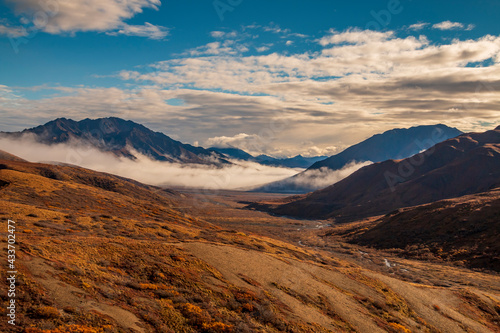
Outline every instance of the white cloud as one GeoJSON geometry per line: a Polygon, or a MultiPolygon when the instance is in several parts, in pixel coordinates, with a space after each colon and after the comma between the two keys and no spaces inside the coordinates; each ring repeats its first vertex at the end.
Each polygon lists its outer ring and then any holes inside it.
{"type": "Polygon", "coordinates": [[[131,25],[125,24],[117,31],[106,33],[109,35],[122,35],[131,36],[146,37],[150,39],[159,40],[165,39],[165,37],[169,35],[169,29],[165,27],[153,25],[147,22],[143,25],[131,25]]]}
{"type": "Polygon", "coordinates": [[[296,177],[285,180],[302,187],[305,186],[311,187],[313,189],[318,189],[326,187],[332,185],[341,180],[347,177],[356,171],[365,166],[372,164],[372,162],[366,162],[358,163],[352,162],[339,170],[332,170],[325,167],[319,169],[313,170],[307,170],[296,177]]]}
{"type": "Polygon", "coordinates": [[[192,56],[203,56],[234,55],[246,52],[250,49],[244,44],[237,43],[232,40],[226,40],[222,42],[217,41],[208,43],[205,45],[189,50],[183,54],[192,56]]]}
{"type": "Polygon", "coordinates": [[[430,24],[428,23],[423,22],[419,23],[413,24],[408,27],[409,30],[417,31],[421,30],[430,24]]]}
{"type": "Polygon", "coordinates": [[[281,28],[279,25],[272,23],[268,26],[266,26],[262,27],[264,31],[271,32],[277,34],[288,34],[291,32],[290,29],[287,29],[281,28]]]}
{"type": "Polygon", "coordinates": [[[15,99],[16,99],[20,96],[18,96],[14,94],[12,89],[7,86],[3,85],[0,84],[0,101],[5,102],[15,99]]]}
{"type": "Polygon", "coordinates": [[[393,36],[395,32],[389,31],[385,32],[381,32],[369,30],[363,30],[351,29],[344,32],[338,32],[332,29],[331,29],[328,35],[323,37],[318,41],[320,45],[325,46],[333,44],[349,43],[356,44],[362,44],[370,42],[378,42],[387,40],[393,36]]]}
{"type": "MultiPolygon", "coordinates": [[[[268,24],[270,25],[264,26],[255,24],[244,26],[242,26],[242,31],[255,30],[259,30],[265,32],[274,33],[272,34],[280,35],[280,38],[298,38],[303,39],[309,37],[308,35],[300,33],[294,32],[287,28],[282,28],[278,25],[274,23],[268,24]]],[[[258,36],[253,34],[252,38],[257,38],[258,36]]]]}
{"type": "MultiPolygon", "coordinates": [[[[355,80],[361,83],[368,78],[372,83],[399,75],[412,75],[416,73],[428,72],[432,69],[437,73],[443,69],[460,70],[469,63],[478,62],[496,58],[499,52],[499,37],[487,36],[475,40],[457,41],[442,45],[431,45],[425,36],[400,38],[390,37],[393,33],[349,31],[326,37],[322,43],[327,44],[320,53],[310,53],[286,55],[275,53],[258,56],[240,56],[247,48],[239,49],[237,44],[229,44],[218,42],[211,43],[191,51],[191,58],[183,58],[164,61],[153,65],[154,72],[143,74],[136,71],[125,71],[120,74],[123,78],[139,81],[148,81],[164,87],[187,87],[195,86],[200,89],[218,89],[246,93],[284,94],[288,89],[290,98],[297,95],[297,91],[304,98],[300,92],[305,90],[294,88],[332,85],[332,88],[343,84],[352,88],[355,80]],[[337,77],[320,82],[314,81],[337,77]],[[361,74],[363,78],[356,77],[361,74]]],[[[317,99],[313,91],[309,91],[309,98],[317,99]]]]}
{"type": "Polygon", "coordinates": [[[286,36],[289,37],[305,38],[309,37],[308,35],[299,33],[290,33],[286,36]]]}
{"type": "Polygon", "coordinates": [[[260,53],[268,51],[270,48],[270,46],[259,46],[261,47],[256,47],[256,51],[260,53]]]}
{"type": "Polygon", "coordinates": [[[285,168],[270,167],[251,162],[233,161],[238,164],[221,168],[198,165],[189,165],[155,161],[134,151],[137,160],[132,160],[115,156],[77,142],[66,144],[44,145],[33,141],[28,136],[21,140],[13,140],[0,138],[0,149],[11,153],[32,162],[57,162],[73,164],[98,171],[110,173],[136,180],[147,184],[170,187],[174,186],[191,187],[219,190],[226,189],[245,189],[258,184],[264,184],[286,178],[295,175],[299,170],[285,168]]]}
{"type": "Polygon", "coordinates": [[[73,0],[57,1],[53,3],[49,2],[45,3],[38,0],[8,0],[8,3],[13,5],[16,13],[25,17],[33,18],[33,23],[39,29],[50,34],[72,33],[80,31],[95,31],[106,32],[123,29],[127,26],[124,21],[131,18],[137,14],[142,12],[144,8],[149,8],[157,10],[161,4],[160,0],[73,0]]]}
{"type": "Polygon", "coordinates": [[[253,187],[258,191],[261,190],[274,192],[274,191],[291,193],[296,192],[302,193],[316,190],[327,187],[334,184],[347,177],[356,171],[365,166],[372,164],[372,162],[368,162],[358,163],[352,162],[338,170],[332,170],[325,167],[318,169],[304,171],[293,177],[282,180],[271,184],[267,184],[262,187],[258,186],[253,187]]]}
{"type": "Polygon", "coordinates": [[[272,143],[272,139],[260,136],[257,134],[252,134],[240,133],[230,137],[226,136],[220,136],[209,138],[204,142],[204,147],[232,148],[237,148],[241,149],[254,156],[262,154],[283,155],[283,151],[276,151],[273,147],[272,143]]]}
{"type": "Polygon", "coordinates": [[[309,141],[310,142],[303,142],[300,147],[301,151],[301,155],[305,157],[326,156],[331,156],[336,154],[340,152],[342,149],[337,146],[333,146],[319,147],[314,145],[314,143],[309,141]]]}
{"type": "Polygon", "coordinates": [[[235,31],[228,32],[218,31],[213,31],[210,33],[211,37],[220,39],[224,38],[228,39],[232,38],[236,38],[238,35],[239,34],[235,31]]]}
{"type": "Polygon", "coordinates": [[[231,137],[224,136],[220,136],[207,139],[205,145],[211,147],[226,148],[230,148],[241,147],[242,145],[246,145],[248,141],[252,141],[258,139],[258,136],[254,135],[250,135],[245,133],[240,133],[236,135],[231,137]]]}
{"type": "Polygon", "coordinates": [[[432,27],[435,29],[444,30],[448,30],[461,29],[470,30],[474,29],[475,26],[473,24],[469,24],[466,28],[463,23],[457,22],[452,22],[448,20],[438,23],[434,24],[432,27]]]}
{"type": "Polygon", "coordinates": [[[210,33],[213,38],[221,38],[226,34],[222,31],[213,31],[210,33]]]}
{"type": "Polygon", "coordinates": [[[14,125],[19,129],[61,116],[79,119],[89,117],[116,116],[134,120],[187,142],[197,141],[206,144],[208,139],[219,137],[233,138],[241,133],[266,139],[254,152],[289,156],[307,152],[309,146],[320,152],[328,152],[328,147],[347,146],[394,127],[410,127],[416,124],[430,124],[443,123],[464,130],[484,130],[486,123],[498,123],[498,113],[500,82],[500,37],[487,35],[476,39],[454,40],[440,44],[432,43],[424,36],[398,36],[393,32],[348,30],[343,32],[331,32],[320,41],[320,51],[297,53],[286,51],[251,55],[243,53],[245,45],[233,40],[219,40],[186,53],[179,57],[155,63],[146,68],[122,71],[117,76],[126,81],[130,89],[104,88],[60,88],[64,95],[31,100],[19,98],[0,104],[0,115],[10,121],[0,124],[1,130],[9,130],[6,124],[14,125]],[[185,101],[182,105],[173,106],[166,103],[170,98],[185,101]],[[285,119],[286,123],[278,132],[272,122],[285,119]]]}

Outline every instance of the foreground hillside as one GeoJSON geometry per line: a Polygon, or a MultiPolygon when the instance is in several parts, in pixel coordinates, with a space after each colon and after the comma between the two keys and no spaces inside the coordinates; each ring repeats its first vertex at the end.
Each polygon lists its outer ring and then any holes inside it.
{"type": "Polygon", "coordinates": [[[500,126],[496,129],[482,133],[468,133],[445,141],[417,155],[401,160],[390,160],[370,165],[362,168],[343,180],[333,185],[306,195],[293,197],[278,202],[255,204],[250,207],[269,211],[277,214],[305,218],[332,219],[339,222],[353,221],[362,218],[386,213],[402,207],[408,207],[469,194],[479,193],[500,186],[500,126]]]}
{"type": "MultiPolygon", "coordinates": [[[[5,222],[9,219],[16,221],[18,286],[17,291],[17,325],[14,329],[3,320],[0,327],[2,332],[234,332],[499,332],[500,282],[496,276],[451,268],[442,273],[436,268],[424,270],[451,282],[447,288],[419,279],[403,279],[392,271],[384,271],[329,251],[293,245],[285,240],[235,229],[238,225],[216,224],[214,218],[223,211],[229,214],[225,221],[251,220],[271,224],[293,222],[271,217],[264,221],[263,213],[230,208],[207,196],[198,197],[148,186],[122,178],[75,167],[28,163],[3,154],[0,163],[0,219],[5,222]]],[[[6,288],[1,288],[2,309],[6,310],[6,288]]],[[[4,282],[7,274],[2,269],[1,277],[4,282]]],[[[7,246],[3,235],[2,246],[7,246]]]]}
{"type": "Polygon", "coordinates": [[[341,236],[353,243],[384,249],[392,249],[403,256],[462,264],[472,268],[483,268],[500,272],[500,189],[482,193],[446,200],[420,206],[401,209],[385,216],[372,223],[344,227],[326,232],[324,237],[341,236]]]}

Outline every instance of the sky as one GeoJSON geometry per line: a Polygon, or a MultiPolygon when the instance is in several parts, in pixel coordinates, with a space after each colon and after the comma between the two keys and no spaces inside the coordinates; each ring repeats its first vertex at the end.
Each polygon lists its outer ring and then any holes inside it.
{"type": "Polygon", "coordinates": [[[382,1],[280,0],[269,1],[251,0],[0,0],[0,131],[17,131],[63,117],[77,120],[113,116],[135,121],[183,142],[202,146],[239,147],[255,155],[264,153],[275,156],[314,155],[331,155],[370,136],[393,128],[442,123],[467,131],[483,131],[500,125],[500,27],[498,23],[500,0],[447,1],[386,0],[382,1]]]}

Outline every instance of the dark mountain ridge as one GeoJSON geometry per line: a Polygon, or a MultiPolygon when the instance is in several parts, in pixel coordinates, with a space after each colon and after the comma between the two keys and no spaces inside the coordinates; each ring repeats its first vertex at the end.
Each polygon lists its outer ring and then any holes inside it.
{"type": "Polygon", "coordinates": [[[301,155],[299,155],[289,158],[276,158],[266,155],[259,155],[255,157],[241,149],[233,147],[221,148],[215,147],[211,147],[210,149],[225,155],[229,158],[232,158],[247,161],[255,162],[263,165],[279,167],[298,168],[308,168],[317,161],[322,160],[326,158],[326,156],[305,157],[301,155]]]}
{"type": "Polygon", "coordinates": [[[459,130],[442,124],[435,125],[425,125],[408,128],[403,128],[393,129],[380,134],[377,134],[365,140],[346,149],[340,153],[318,162],[312,165],[309,169],[318,169],[325,167],[334,170],[340,169],[352,162],[363,162],[367,161],[376,162],[380,162],[391,159],[402,159],[416,154],[433,146],[438,143],[457,136],[464,133],[459,130]]]}
{"type": "Polygon", "coordinates": [[[482,133],[468,133],[440,143],[420,154],[401,160],[390,160],[373,164],[362,168],[348,177],[333,185],[306,195],[289,198],[281,203],[255,204],[250,207],[270,211],[277,214],[305,218],[333,219],[339,222],[350,221],[365,217],[385,214],[398,208],[418,205],[455,197],[487,191],[500,186],[500,128],[482,133]]]}
{"type": "Polygon", "coordinates": [[[327,156],[323,156],[305,157],[299,154],[299,155],[289,158],[285,158],[279,159],[275,158],[265,155],[259,155],[254,159],[261,164],[271,166],[279,166],[293,168],[307,168],[317,162],[327,158],[327,156]]]}
{"type": "Polygon", "coordinates": [[[418,258],[431,255],[439,259],[453,261],[464,261],[468,267],[479,268],[485,268],[500,272],[500,243],[498,239],[500,235],[500,187],[499,189],[452,199],[447,199],[424,205],[401,209],[380,219],[373,228],[366,228],[360,233],[352,237],[351,241],[355,243],[385,249],[397,248],[402,250],[405,255],[418,258]]]}
{"type": "Polygon", "coordinates": [[[381,134],[377,134],[359,143],[352,146],[337,154],[322,160],[316,162],[306,170],[298,174],[287,179],[267,184],[253,190],[259,192],[284,193],[305,193],[320,189],[312,184],[316,182],[305,182],[300,180],[303,178],[317,178],[322,176],[317,171],[339,170],[356,164],[370,161],[373,162],[379,162],[391,159],[400,159],[409,157],[429,148],[438,143],[463,133],[457,129],[441,124],[436,125],[429,125],[417,126],[406,129],[395,129],[387,131],[381,134]]]}
{"type": "Polygon", "coordinates": [[[20,138],[26,135],[33,135],[36,141],[45,144],[69,143],[73,140],[77,140],[95,147],[100,150],[110,152],[118,156],[123,156],[129,158],[136,159],[130,148],[155,160],[160,161],[203,164],[228,164],[229,162],[216,152],[176,141],[162,133],[153,131],[142,125],[135,122],[114,117],[109,118],[87,119],[76,121],[65,118],[59,118],[39,126],[19,132],[13,132],[9,133],[1,132],[0,136],[11,138],[20,138]]]}

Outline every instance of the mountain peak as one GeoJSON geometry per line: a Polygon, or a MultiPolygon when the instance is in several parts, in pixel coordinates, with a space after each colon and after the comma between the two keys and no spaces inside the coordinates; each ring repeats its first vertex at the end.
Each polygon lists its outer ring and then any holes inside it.
{"type": "MultiPolygon", "coordinates": [[[[57,118],[53,120],[48,122],[48,123],[55,122],[66,122],[71,120],[69,119],[64,117],[61,117],[57,118]]],[[[73,121],[72,119],[71,121],[73,121]]]]}
{"type": "Polygon", "coordinates": [[[110,152],[116,155],[134,159],[136,158],[130,148],[155,160],[173,162],[220,165],[230,163],[214,152],[200,147],[194,147],[172,139],[163,133],[153,131],[142,125],[129,120],[113,117],[92,119],[88,118],[78,121],[61,117],[39,126],[19,132],[7,133],[2,134],[16,138],[28,133],[33,134],[38,142],[46,144],[65,143],[75,140],[93,146],[101,151],[110,152]],[[213,162],[215,157],[217,161],[213,162]]]}
{"type": "Polygon", "coordinates": [[[59,117],[61,118],[58,118],[48,122],[40,126],[49,126],[53,124],[57,125],[64,124],[72,124],[76,123],[76,121],[63,117],[59,117]]]}
{"type": "Polygon", "coordinates": [[[364,161],[379,162],[391,159],[399,159],[408,157],[418,153],[423,150],[427,149],[436,144],[462,134],[458,129],[441,124],[436,125],[422,125],[409,128],[398,128],[387,131],[381,134],[377,134],[361,142],[350,147],[339,153],[313,165],[308,169],[318,169],[325,167],[334,170],[340,169],[352,162],[366,162],[364,161]]]}
{"type": "Polygon", "coordinates": [[[384,214],[399,208],[424,204],[439,200],[488,191],[500,185],[500,133],[492,130],[481,133],[471,133],[463,134],[459,138],[446,140],[415,156],[399,160],[392,159],[370,165],[360,169],[344,179],[330,186],[301,197],[293,201],[283,199],[283,204],[269,209],[264,204],[263,208],[278,214],[303,218],[332,218],[338,221],[350,221],[360,218],[384,214]]]}

